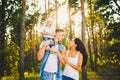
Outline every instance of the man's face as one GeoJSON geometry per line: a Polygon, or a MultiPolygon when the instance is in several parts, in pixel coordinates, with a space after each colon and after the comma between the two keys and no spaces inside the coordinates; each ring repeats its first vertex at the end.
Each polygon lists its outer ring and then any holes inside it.
{"type": "Polygon", "coordinates": [[[59,39],[57,40],[61,42],[64,38],[64,32],[57,32],[57,37],[59,39]]]}

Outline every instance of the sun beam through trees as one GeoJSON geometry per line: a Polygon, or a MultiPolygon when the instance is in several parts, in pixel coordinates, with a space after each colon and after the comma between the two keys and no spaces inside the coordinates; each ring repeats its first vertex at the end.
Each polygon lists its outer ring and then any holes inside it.
{"type": "MultiPolygon", "coordinates": [[[[22,10],[22,1],[25,1],[23,0],[0,0],[0,79],[4,80],[9,79],[15,80],[19,80],[19,73],[23,74],[24,79],[28,80],[28,77],[30,80],[33,79],[40,79],[38,74],[40,65],[37,60],[37,52],[39,48],[39,46],[42,41],[42,37],[41,32],[43,28],[44,28],[46,24],[45,23],[46,19],[50,17],[54,20],[54,28],[63,28],[65,32],[65,37],[63,41],[63,43],[66,47],[66,49],[69,49],[68,45],[68,41],[73,38],[76,37],[80,38],[84,43],[87,50],[88,56],[89,56],[88,61],[86,68],[86,78],[89,80],[93,79],[96,80],[102,79],[103,80],[120,80],[120,47],[120,0],[66,0],[26,0],[25,10],[25,14],[21,14],[22,10]],[[22,48],[24,43],[24,50],[22,53],[24,56],[24,60],[23,60],[23,56],[20,57],[21,51],[20,44],[21,46],[20,40],[23,39],[21,40],[25,39],[22,42],[22,48]],[[20,36],[23,32],[20,33],[22,23],[24,23],[24,35],[25,36],[21,37],[20,36]],[[20,58],[24,61],[24,69],[20,69],[20,58]],[[21,20],[21,16],[23,16],[24,21],[21,20]],[[91,76],[95,74],[95,77],[91,76]],[[31,76],[28,75],[30,74],[31,76]]],[[[81,79],[83,74],[80,73],[81,79]]]]}

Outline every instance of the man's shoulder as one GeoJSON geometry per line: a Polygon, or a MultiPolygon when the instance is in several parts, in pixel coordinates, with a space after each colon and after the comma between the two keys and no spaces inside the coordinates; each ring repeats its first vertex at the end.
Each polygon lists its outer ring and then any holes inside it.
{"type": "Polygon", "coordinates": [[[61,43],[58,43],[59,46],[65,46],[61,43]]]}
{"type": "Polygon", "coordinates": [[[40,44],[40,45],[44,44],[45,41],[43,40],[40,44]]]}
{"type": "Polygon", "coordinates": [[[59,43],[58,46],[59,49],[62,50],[60,49],[65,49],[65,46],[63,44],[59,43]]]}
{"type": "Polygon", "coordinates": [[[43,41],[40,43],[40,47],[38,48],[41,48],[44,44],[45,41],[43,41]]]}

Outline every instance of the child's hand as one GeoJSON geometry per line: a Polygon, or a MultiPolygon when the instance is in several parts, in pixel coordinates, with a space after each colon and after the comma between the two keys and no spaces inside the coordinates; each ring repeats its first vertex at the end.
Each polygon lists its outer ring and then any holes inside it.
{"type": "Polygon", "coordinates": [[[46,40],[48,41],[44,41],[44,45],[42,45],[46,47],[51,44],[52,44],[52,40],[46,40]]]}

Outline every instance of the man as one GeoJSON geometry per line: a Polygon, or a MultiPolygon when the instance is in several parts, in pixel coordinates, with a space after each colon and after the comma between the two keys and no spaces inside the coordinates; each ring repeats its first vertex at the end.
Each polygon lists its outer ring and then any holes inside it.
{"type": "Polygon", "coordinates": [[[59,64],[60,62],[64,62],[62,58],[62,57],[61,53],[66,50],[65,49],[65,48],[60,42],[63,40],[64,36],[64,31],[61,29],[57,29],[56,32],[54,40],[55,46],[52,48],[47,47],[51,44],[52,44],[51,40],[44,41],[42,42],[37,56],[39,61],[43,60],[42,61],[42,63],[40,67],[40,75],[42,80],[62,80],[61,70],[59,64]]]}

